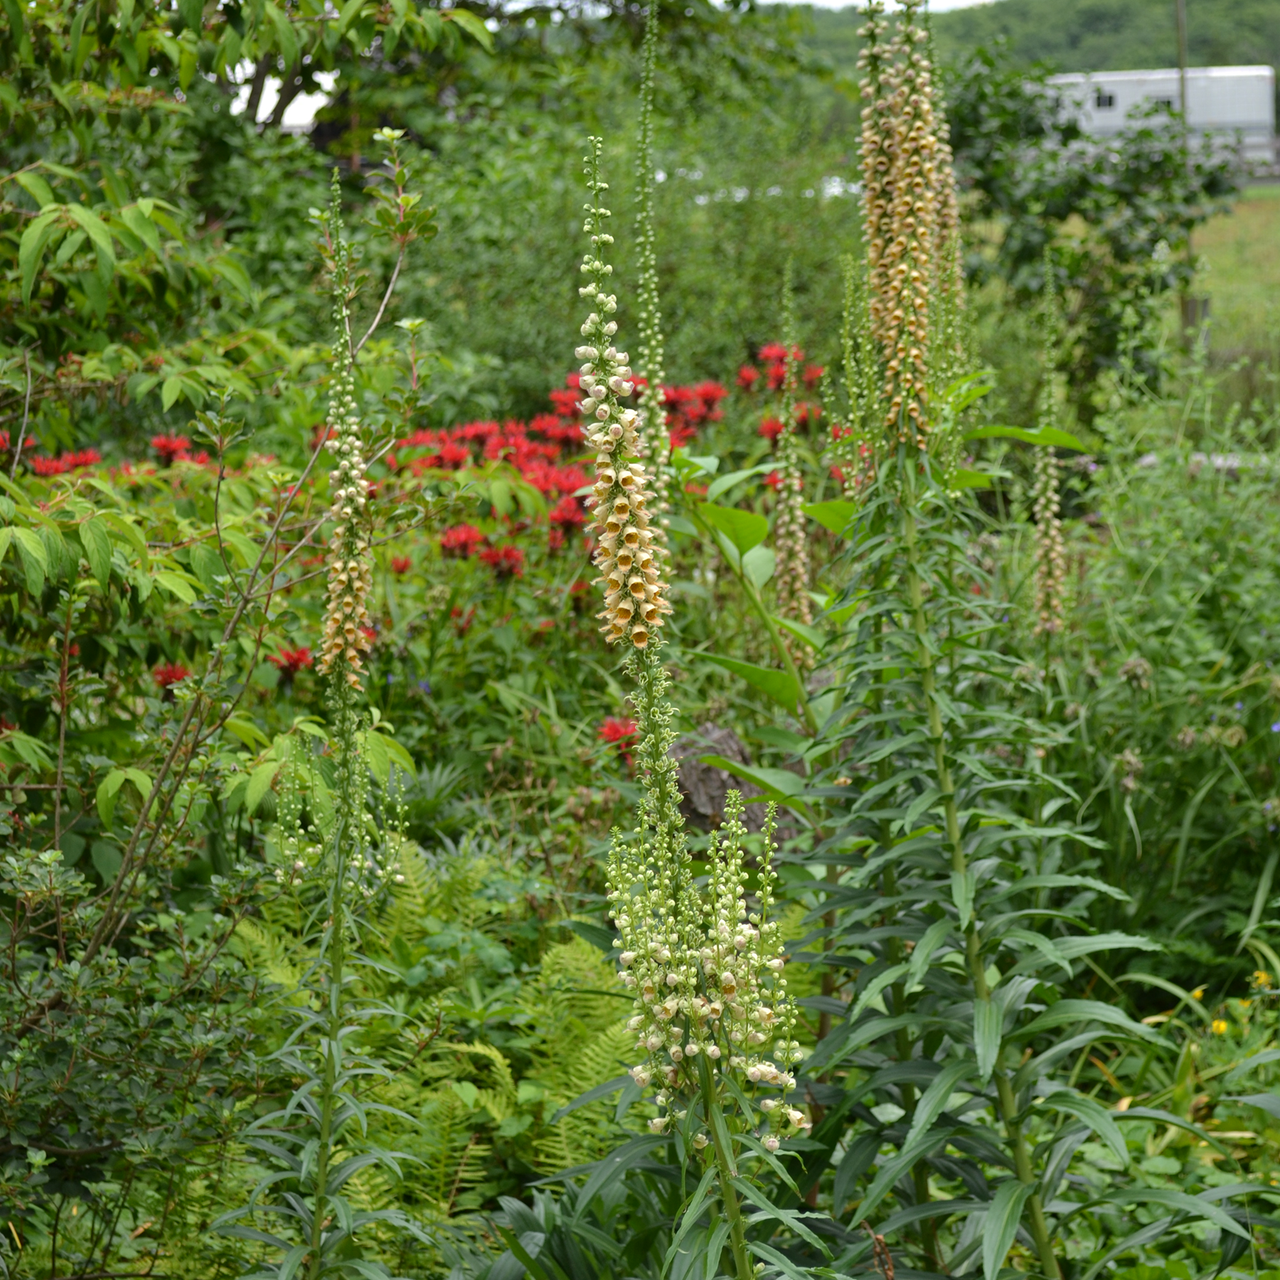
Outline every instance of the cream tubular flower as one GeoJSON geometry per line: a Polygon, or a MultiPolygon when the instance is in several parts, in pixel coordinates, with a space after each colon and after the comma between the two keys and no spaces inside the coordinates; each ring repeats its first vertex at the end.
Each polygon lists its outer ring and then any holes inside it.
{"type": "Polygon", "coordinates": [[[611,212],[600,201],[608,186],[600,178],[601,139],[592,137],[590,154],[585,158],[590,196],[584,228],[591,242],[580,269],[587,281],[578,291],[592,308],[580,331],[584,343],[575,350],[581,364],[582,411],[587,421],[588,441],[595,450],[596,481],[591,501],[597,538],[594,562],[602,576],[595,581],[604,588],[603,632],[610,643],[628,642],[636,649],[645,649],[658,633],[670,608],[665,596],[663,547],[651,521],[651,493],[645,463],[640,459],[639,412],[621,407],[619,401],[634,392],[627,352],[616,349],[616,294],[610,291],[612,267],[605,259],[613,238],[604,229],[611,212]]]}

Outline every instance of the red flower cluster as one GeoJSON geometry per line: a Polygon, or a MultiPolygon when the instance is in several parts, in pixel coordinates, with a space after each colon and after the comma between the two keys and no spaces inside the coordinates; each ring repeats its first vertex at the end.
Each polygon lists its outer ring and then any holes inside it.
{"type": "Polygon", "coordinates": [[[191,672],[186,666],[178,662],[160,664],[153,672],[154,679],[159,689],[166,690],[172,685],[190,676],[191,672]]]}
{"type": "Polygon", "coordinates": [[[445,530],[440,539],[441,550],[445,555],[460,558],[468,558],[474,555],[478,547],[485,542],[485,535],[475,526],[463,523],[445,530]]]}
{"type": "Polygon", "coordinates": [[[408,573],[412,568],[412,559],[408,556],[396,556],[391,558],[390,565],[392,572],[399,576],[408,573]]]}
{"type": "Polygon", "coordinates": [[[759,428],[758,434],[773,443],[781,433],[784,425],[778,418],[771,416],[764,419],[759,428]]]}
{"type": "MultiPolygon", "coordinates": [[[[769,390],[777,391],[782,388],[786,375],[787,348],[782,343],[769,343],[758,348],[757,359],[765,366],[764,375],[769,390]]],[[[745,364],[738,371],[737,380],[740,387],[749,392],[754,390],[762,375],[761,370],[751,364],[745,364]]],[[[801,379],[806,387],[813,388],[823,376],[824,367],[816,365],[807,365],[801,373],[801,379]]],[[[796,345],[791,352],[793,360],[799,364],[805,360],[805,352],[796,345]]]]}
{"type": "Polygon", "coordinates": [[[190,453],[191,442],[186,436],[161,434],[153,437],[150,442],[152,448],[159,454],[162,465],[171,466],[178,461],[187,461],[202,465],[209,462],[208,452],[190,453]]]}
{"type": "Polygon", "coordinates": [[[524,553],[519,547],[509,544],[487,547],[480,551],[479,556],[481,561],[492,568],[499,577],[523,577],[524,553]]]}
{"type": "Polygon", "coordinates": [[[598,728],[598,738],[609,745],[617,747],[628,764],[632,763],[631,749],[635,744],[638,732],[636,723],[633,719],[625,717],[607,717],[598,728]]]}
{"type": "Polygon", "coordinates": [[[703,423],[718,421],[724,416],[719,404],[728,394],[724,386],[714,381],[705,381],[694,386],[665,386],[662,390],[664,407],[666,411],[665,424],[668,429],[672,449],[680,448],[689,442],[703,423]]]}
{"type": "Polygon", "coordinates": [[[99,464],[102,460],[100,454],[94,448],[87,448],[78,452],[68,453],[55,458],[33,457],[30,464],[35,474],[44,477],[65,474],[99,464]]]}
{"type": "Polygon", "coordinates": [[[268,660],[277,667],[285,678],[291,679],[297,675],[300,670],[312,668],[314,661],[310,647],[301,647],[293,650],[283,649],[278,655],[269,656],[268,660]]]}

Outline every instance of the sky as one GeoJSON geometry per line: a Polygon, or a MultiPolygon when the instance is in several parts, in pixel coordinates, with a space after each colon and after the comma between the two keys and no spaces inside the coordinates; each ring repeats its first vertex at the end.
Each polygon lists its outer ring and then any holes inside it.
{"type": "MultiPolygon", "coordinates": [[[[933,12],[942,12],[954,9],[969,7],[975,4],[992,2],[992,0],[930,0],[929,9],[933,12]]],[[[845,8],[856,0],[804,0],[805,3],[812,3],[815,7],[830,8],[845,8]]]]}

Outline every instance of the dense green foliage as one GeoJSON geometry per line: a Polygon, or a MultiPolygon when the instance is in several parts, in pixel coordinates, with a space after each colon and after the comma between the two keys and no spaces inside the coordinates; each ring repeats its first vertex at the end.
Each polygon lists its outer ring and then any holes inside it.
{"type": "Polygon", "coordinates": [[[0,211],[0,836],[0,1263],[15,1280],[263,1275],[712,1280],[729,1256],[712,1178],[738,1189],[745,1245],[771,1276],[868,1274],[890,1253],[898,1273],[1274,1276],[1280,1140],[1276,562],[1277,368],[1256,370],[1257,400],[1233,406],[1220,371],[1161,347],[1150,281],[1131,265],[1207,212],[1220,173],[1171,182],[1166,142],[1145,131],[1124,143],[1129,176],[1084,165],[1032,225],[1016,199],[1057,153],[1008,125],[1020,79],[1001,65],[954,106],[980,279],[961,322],[971,350],[935,389],[943,462],[919,468],[876,444],[876,481],[851,500],[836,419],[865,436],[881,395],[843,255],[858,255],[856,101],[805,54],[795,18],[697,6],[666,13],[657,101],[657,239],[675,444],[667,664],[691,877],[737,839],[753,904],[763,892],[763,798],[779,806],[779,920],[799,1009],[799,1114],[779,1152],[759,1142],[760,1093],[727,1123],[743,1166],[731,1178],[706,1164],[687,1115],[668,1126],[626,1071],[637,1059],[605,894],[610,828],[631,832],[658,738],[637,742],[633,679],[598,637],[577,381],[582,135],[606,132],[621,334],[634,343],[636,14],[534,10],[481,22],[432,7],[5,3],[0,48],[5,135],[0,211]],[[324,556],[336,519],[324,428],[349,411],[368,449],[370,588],[361,698],[340,702],[317,667],[333,606],[324,556]],[[1062,631],[1036,634],[1034,451],[1054,442],[1073,455],[1063,485],[1068,586],[1062,631]],[[262,104],[232,114],[233,78],[275,68],[300,92],[339,75],[314,138],[283,136],[262,104]],[[809,621],[779,586],[790,546],[778,535],[784,419],[808,504],[809,621]],[[1097,235],[1058,264],[1066,334],[1045,321],[1035,271],[1075,218],[1097,235]],[[747,789],[744,834],[724,835],[728,785],[747,789]],[[1081,354],[1088,318],[1102,314],[1107,343],[1081,354]]]}

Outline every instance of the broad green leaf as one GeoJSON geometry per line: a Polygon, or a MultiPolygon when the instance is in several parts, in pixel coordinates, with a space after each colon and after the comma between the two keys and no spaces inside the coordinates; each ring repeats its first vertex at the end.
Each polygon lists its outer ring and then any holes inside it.
{"type": "Polygon", "coordinates": [[[109,829],[112,825],[115,806],[118,792],[125,779],[124,769],[111,770],[99,784],[96,791],[96,805],[100,819],[104,828],[109,829]]]}
{"type": "Polygon", "coordinates": [[[162,389],[162,408],[167,411],[174,405],[181,395],[183,390],[183,384],[179,375],[170,375],[163,380],[162,389]]]}
{"type": "Polygon", "coordinates": [[[710,503],[705,503],[697,508],[697,513],[707,524],[725,535],[742,555],[763,542],[768,534],[768,521],[764,516],[736,508],[725,507],[710,503]]]}
{"type": "Polygon", "coordinates": [[[105,840],[95,840],[91,847],[91,860],[105,883],[110,884],[116,879],[123,861],[123,854],[115,845],[105,840]]]}
{"type": "Polygon", "coordinates": [[[121,210],[120,217],[126,226],[148,247],[159,257],[162,251],[158,231],[155,225],[137,205],[130,205],[121,210]]]}
{"type": "Polygon", "coordinates": [[[281,767],[281,762],[277,760],[268,760],[255,768],[250,776],[246,790],[245,803],[247,813],[251,815],[255,812],[262,800],[270,789],[276,775],[281,767]]]}
{"type": "Polygon", "coordinates": [[[975,998],[973,1005],[974,1015],[974,1034],[975,1052],[979,1076],[985,1083],[990,1077],[998,1058],[1002,1037],[1003,1009],[998,1002],[990,998],[984,999],[975,998]]]}
{"type": "Polygon", "coordinates": [[[226,575],[226,568],[221,557],[213,546],[206,542],[197,542],[190,549],[190,561],[192,571],[206,589],[212,588],[217,578],[226,575]]]}
{"type": "Polygon", "coordinates": [[[194,603],[197,597],[187,576],[172,570],[158,570],[154,575],[155,581],[167,591],[185,603],[194,603]]]}
{"type": "Polygon", "coordinates": [[[776,557],[773,549],[763,545],[756,545],[742,557],[741,566],[744,575],[758,590],[763,588],[774,575],[776,564],[776,557]]]}
{"type": "Polygon", "coordinates": [[[967,930],[972,915],[976,883],[975,873],[971,870],[963,872],[951,872],[950,879],[952,900],[958,912],[960,930],[967,930]]]}
{"type": "Polygon", "coordinates": [[[105,593],[109,587],[111,567],[112,549],[105,523],[101,518],[95,516],[81,523],[77,530],[93,575],[105,593]]]}
{"type": "Polygon", "coordinates": [[[38,208],[42,209],[55,203],[53,192],[43,178],[31,171],[24,171],[14,175],[15,179],[22,188],[27,191],[37,203],[38,208]]]}
{"type": "Polygon", "coordinates": [[[488,52],[492,52],[493,46],[492,36],[481,18],[475,13],[459,6],[444,11],[442,16],[455,23],[475,40],[488,52]]]}
{"type": "Polygon", "coordinates": [[[722,494],[748,478],[762,474],[766,474],[775,469],[774,464],[766,463],[751,468],[735,471],[717,478],[711,482],[705,495],[707,503],[715,502],[722,494]]]}
{"type": "Polygon", "coordinates": [[[1015,1237],[1024,1205],[1035,1185],[1010,1179],[1000,1185],[992,1201],[983,1226],[983,1256],[984,1280],[996,1280],[1015,1237]]]}
{"type": "Polygon", "coordinates": [[[956,471],[954,479],[955,486],[959,489],[974,488],[991,488],[991,475],[963,468],[956,471]]]}
{"type": "Polygon", "coordinates": [[[232,716],[225,721],[224,728],[231,733],[248,747],[252,749],[267,745],[269,740],[259,727],[244,716],[232,716]]]}
{"type": "Polygon", "coordinates": [[[743,679],[789,711],[794,712],[801,697],[801,689],[796,679],[787,672],[768,669],[734,659],[708,654],[708,660],[743,679]]]}
{"type": "Polygon", "coordinates": [[[964,438],[968,440],[990,438],[1009,438],[1040,447],[1053,446],[1068,448],[1082,453],[1087,452],[1084,445],[1074,436],[1067,432],[1058,428],[1048,426],[1035,430],[1003,425],[992,425],[978,428],[966,433],[964,438]]]}
{"type": "Polygon", "coordinates": [[[836,536],[843,536],[856,515],[857,505],[847,500],[832,500],[819,503],[808,504],[803,507],[804,513],[836,536]]]}
{"type": "Polygon", "coordinates": [[[275,3],[269,3],[265,6],[267,15],[274,28],[277,46],[286,67],[292,67],[298,56],[298,40],[286,15],[275,3]]]}
{"type": "Polygon", "coordinates": [[[29,305],[36,273],[42,256],[51,238],[61,230],[55,226],[62,210],[60,206],[40,215],[27,225],[20,240],[18,259],[22,280],[22,297],[25,305],[29,305]]]}
{"type": "Polygon", "coordinates": [[[98,253],[100,261],[105,261],[113,271],[116,262],[111,233],[98,215],[86,205],[75,202],[62,206],[68,216],[80,225],[88,235],[98,253]]]}
{"type": "Polygon", "coordinates": [[[43,594],[45,579],[48,570],[48,558],[43,542],[33,530],[23,527],[14,527],[14,535],[16,539],[29,591],[34,597],[43,594]]]}

